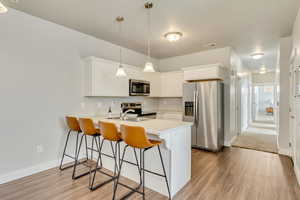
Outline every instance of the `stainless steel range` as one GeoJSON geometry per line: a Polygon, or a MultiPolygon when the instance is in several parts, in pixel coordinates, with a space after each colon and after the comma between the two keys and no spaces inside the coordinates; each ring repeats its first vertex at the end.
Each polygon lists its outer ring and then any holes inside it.
{"type": "Polygon", "coordinates": [[[122,102],[121,107],[123,113],[127,111],[128,110],[133,110],[128,112],[130,114],[137,114],[138,117],[142,117],[146,116],[150,118],[151,116],[151,118],[155,118],[157,113],[155,112],[143,112],[142,107],[142,103],[123,103],[122,102]]]}

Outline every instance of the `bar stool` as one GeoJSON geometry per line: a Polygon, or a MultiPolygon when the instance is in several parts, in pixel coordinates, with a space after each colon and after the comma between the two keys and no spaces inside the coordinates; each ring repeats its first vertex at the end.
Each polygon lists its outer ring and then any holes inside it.
{"type": "MultiPolygon", "coordinates": [[[[66,120],[69,130],[67,135],[67,139],[66,140],[62,157],[59,169],[62,171],[69,168],[73,167],[75,165],[70,165],[66,167],[62,167],[63,165],[63,161],[65,157],[66,156],[74,160],[75,162],[76,156],[76,155],[78,147],[78,138],[81,132],[82,132],[79,125],[77,118],[75,117],[66,116],[66,120]],[[66,150],[68,145],[70,135],[72,132],[76,132],[77,133],[76,137],[76,141],[75,152],[74,156],[73,156],[66,154],[66,150]]],[[[86,162],[86,160],[80,163],[81,165],[84,162],[86,162]]],[[[87,144],[86,146],[86,153],[87,151],[87,144]]]]}
{"type": "MultiPolygon", "coordinates": [[[[92,120],[88,118],[80,118],[79,121],[79,125],[83,133],[81,137],[78,150],[76,154],[75,165],[74,165],[72,178],[75,179],[77,179],[86,175],[91,174],[91,172],[95,172],[93,171],[98,169],[96,168],[91,171],[90,169],[88,172],[83,173],[79,175],[76,175],[76,168],[79,163],[78,160],[81,148],[83,137],[89,136],[92,137],[92,143],[94,143],[94,140],[97,147],[98,153],[99,151],[100,156],[101,168],[102,166],[102,161],[100,151],[100,130],[95,128],[92,120]],[[98,138],[98,142],[97,140],[98,138]]],[[[93,152],[94,150],[92,147],[91,151],[93,152]]],[[[87,155],[87,159],[88,161],[88,157],[87,155]]],[[[91,168],[89,165],[88,168],[89,166],[91,170],[91,168]]]]}
{"type": "Polygon", "coordinates": [[[138,166],[138,168],[140,176],[140,185],[136,188],[129,188],[127,185],[126,187],[132,190],[130,192],[121,198],[121,199],[125,199],[127,198],[135,192],[136,192],[142,195],[143,199],[144,200],[145,198],[145,171],[165,178],[166,186],[167,186],[169,199],[171,199],[170,191],[168,181],[166,174],[165,168],[162,157],[160,147],[161,142],[159,141],[152,140],[148,139],[147,135],[144,128],[142,127],[122,125],[121,128],[121,136],[126,145],[123,150],[120,167],[119,170],[118,174],[117,181],[114,188],[113,200],[115,199],[118,185],[120,185],[124,186],[124,184],[121,184],[119,181],[120,176],[126,150],[128,147],[132,147],[135,151],[136,148],[140,150],[140,166],[138,166]],[[145,152],[148,150],[154,148],[152,147],[157,147],[159,153],[160,159],[162,166],[163,171],[163,175],[145,169],[145,152]],[[139,191],[141,184],[142,186],[142,192],[139,191]]]}
{"type": "Polygon", "coordinates": [[[121,136],[121,134],[114,123],[106,122],[101,122],[100,120],[99,125],[100,131],[103,138],[100,147],[100,153],[97,160],[96,168],[98,168],[98,164],[101,158],[100,159],[101,152],[104,142],[105,141],[109,142],[111,147],[113,157],[108,155],[108,156],[114,159],[114,171],[113,175],[111,175],[102,171],[97,171],[99,172],[106,175],[110,177],[111,178],[99,184],[95,186],[94,187],[94,182],[97,170],[94,171],[93,177],[90,189],[94,190],[110,182],[115,180],[117,178],[118,164],[117,159],[118,155],[117,155],[120,149],[120,142],[122,141],[121,136]],[[115,145],[112,144],[115,143],[115,145]],[[112,147],[115,146],[115,148],[112,147]]]}

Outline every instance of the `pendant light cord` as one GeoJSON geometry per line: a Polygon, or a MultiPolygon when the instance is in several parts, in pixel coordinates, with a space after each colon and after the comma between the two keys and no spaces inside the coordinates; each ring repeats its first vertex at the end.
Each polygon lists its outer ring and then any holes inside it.
{"type": "Polygon", "coordinates": [[[151,31],[151,14],[150,12],[151,8],[148,8],[148,39],[147,44],[148,42],[147,46],[148,46],[147,52],[148,50],[148,61],[150,61],[150,52],[151,54],[150,49],[151,51],[150,47],[150,43],[151,31]]]}
{"type": "MultiPolygon", "coordinates": [[[[122,39],[122,21],[120,21],[119,24],[119,29],[120,39],[122,39]]],[[[120,45],[119,53],[120,63],[120,67],[122,64],[122,48],[120,45]]]]}

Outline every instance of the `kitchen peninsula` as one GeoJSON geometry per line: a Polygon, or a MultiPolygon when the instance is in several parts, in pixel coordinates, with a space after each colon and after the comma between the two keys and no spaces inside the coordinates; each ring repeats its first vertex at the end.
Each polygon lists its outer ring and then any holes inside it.
{"type": "MultiPolygon", "coordinates": [[[[178,120],[148,119],[140,121],[132,121],[116,119],[108,119],[104,117],[81,115],[75,117],[87,117],[92,119],[95,123],[97,125],[99,121],[111,122],[116,124],[119,129],[121,124],[144,127],[147,133],[149,138],[162,141],[161,149],[166,171],[170,186],[170,190],[172,198],[180,189],[182,189],[191,178],[191,123],[183,122],[178,120]]],[[[167,189],[163,178],[152,174],[146,173],[145,186],[151,189],[167,196],[167,189]]],[[[146,169],[154,172],[161,173],[161,164],[159,160],[157,149],[150,149],[145,156],[145,163],[146,169]]],[[[139,182],[138,172],[136,167],[130,164],[124,163],[124,170],[122,170],[122,176],[126,177],[137,182],[139,182]]],[[[103,156],[103,165],[105,169],[113,170],[113,159],[103,156]]],[[[105,143],[101,152],[111,154],[109,143],[105,143]]],[[[133,151],[131,149],[132,153],[128,153],[125,159],[132,162],[135,162],[133,151]]],[[[122,150],[124,144],[121,144],[121,152],[122,150]]]]}

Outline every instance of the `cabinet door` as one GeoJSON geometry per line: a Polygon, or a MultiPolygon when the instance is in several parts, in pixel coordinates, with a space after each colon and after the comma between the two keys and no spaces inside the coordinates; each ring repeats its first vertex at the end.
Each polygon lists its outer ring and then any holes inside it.
{"type": "Polygon", "coordinates": [[[161,95],[161,73],[157,72],[152,72],[154,73],[143,73],[143,78],[148,81],[150,82],[150,97],[160,97],[161,95]]]}
{"type": "Polygon", "coordinates": [[[92,66],[93,67],[92,74],[93,84],[92,82],[93,88],[93,96],[129,96],[129,79],[126,77],[116,77],[116,72],[118,67],[118,63],[112,61],[104,60],[98,60],[98,58],[95,62],[94,60],[92,66]]]}
{"type": "Polygon", "coordinates": [[[161,97],[180,97],[184,96],[182,94],[183,76],[183,74],[180,70],[180,72],[170,72],[162,73],[161,76],[161,97]]]}
{"type": "Polygon", "coordinates": [[[142,69],[134,66],[128,65],[124,65],[125,70],[129,79],[144,80],[142,69]]]}

